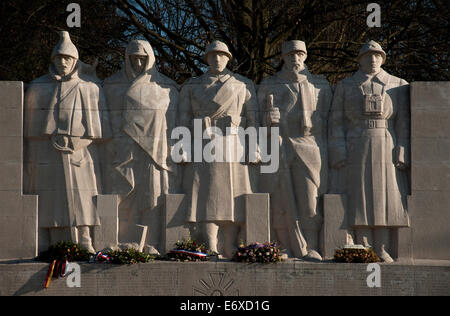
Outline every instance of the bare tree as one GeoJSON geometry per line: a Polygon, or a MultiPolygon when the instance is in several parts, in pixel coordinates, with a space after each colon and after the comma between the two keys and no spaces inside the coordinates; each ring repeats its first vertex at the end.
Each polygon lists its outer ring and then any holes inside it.
{"type": "Polygon", "coordinates": [[[206,68],[203,53],[206,45],[216,39],[224,41],[229,47],[234,56],[230,69],[258,82],[281,67],[280,47],[283,41],[291,39],[305,40],[308,50],[308,66],[313,73],[326,75],[333,84],[358,69],[355,59],[361,46],[369,39],[377,40],[384,48],[388,56],[385,67],[388,71],[409,81],[428,80],[449,80],[449,7],[445,0],[376,0],[381,7],[381,27],[369,28],[366,23],[368,1],[354,0],[89,0],[78,0],[82,10],[82,27],[69,29],[66,25],[66,7],[70,0],[44,0],[38,1],[16,0],[2,0],[0,4],[0,38],[2,42],[0,49],[0,79],[28,81],[46,72],[48,67],[48,57],[57,39],[59,30],[68,30],[79,49],[81,58],[88,62],[99,56],[98,76],[103,78],[113,73],[120,67],[124,52],[125,43],[132,38],[146,38],[155,49],[159,70],[181,83],[190,77],[201,74],[206,68]]]}
{"type": "Polygon", "coordinates": [[[370,38],[380,42],[387,52],[388,60],[385,67],[390,71],[409,80],[448,80],[448,31],[449,9],[445,2],[440,0],[408,1],[402,0],[380,1],[382,27],[369,28],[366,23],[368,1],[342,0],[318,1],[314,0],[173,0],[114,0],[113,2],[129,21],[136,33],[146,38],[155,49],[163,72],[181,82],[186,78],[201,73],[205,66],[201,56],[206,45],[215,39],[220,39],[228,45],[235,58],[231,66],[233,70],[259,82],[264,76],[274,73],[280,66],[280,47],[282,42],[289,39],[300,39],[306,41],[308,48],[308,63],[312,72],[326,75],[333,83],[357,69],[355,58],[361,46],[370,38]]]}
{"type": "Polygon", "coordinates": [[[58,31],[63,30],[69,31],[72,39],[80,53],[80,58],[84,61],[92,63],[96,57],[100,60],[97,69],[99,77],[105,77],[118,69],[123,55],[123,46],[130,34],[126,32],[128,28],[128,20],[118,14],[116,7],[110,1],[100,0],[80,0],[76,1],[64,0],[42,0],[38,1],[20,0],[2,0],[0,4],[0,38],[1,42],[0,51],[0,80],[21,80],[27,82],[48,72],[51,51],[59,39],[58,31]],[[81,27],[69,28],[66,23],[67,18],[70,13],[66,11],[67,5],[72,2],[80,3],[81,10],[81,27]]]}

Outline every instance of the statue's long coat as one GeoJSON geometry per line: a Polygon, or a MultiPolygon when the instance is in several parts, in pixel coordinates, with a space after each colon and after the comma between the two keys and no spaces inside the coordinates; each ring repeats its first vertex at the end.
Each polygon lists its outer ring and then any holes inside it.
{"type": "Polygon", "coordinates": [[[99,172],[96,148],[92,141],[110,137],[110,129],[104,96],[100,86],[95,83],[84,80],[80,77],[77,65],[72,73],[64,79],[56,75],[52,66],[50,73],[31,82],[26,92],[25,99],[25,119],[24,134],[26,141],[24,169],[25,175],[24,193],[37,194],[39,198],[39,227],[62,227],[91,225],[100,225],[99,218],[96,212],[96,197],[99,191],[101,178],[99,172]],[[70,138],[72,143],[77,143],[74,153],[70,155],[70,164],[72,183],[71,188],[67,188],[61,152],[57,151],[52,144],[51,135],[64,135],[70,138]],[[67,189],[72,190],[74,201],[73,213],[74,219],[70,224],[67,197],[67,189]]]}
{"type": "Polygon", "coordinates": [[[263,117],[267,111],[267,95],[273,95],[273,102],[275,107],[279,108],[281,116],[280,121],[280,135],[282,139],[280,169],[289,168],[293,161],[301,165],[305,177],[304,181],[309,183],[308,187],[310,191],[308,201],[297,201],[298,208],[304,208],[304,212],[310,216],[314,216],[316,211],[318,195],[326,193],[327,187],[327,120],[332,98],[332,90],[326,78],[313,75],[306,69],[299,74],[298,78],[290,78],[288,71],[282,71],[262,81],[258,89],[258,97],[260,109],[263,117]],[[309,134],[305,136],[304,131],[306,126],[310,129],[309,134]]]}
{"type": "Polygon", "coordinates": [[[161,215],[160,215],[164,194],[173,193],[177,190],[176,177],[177,166],[172,162],[170,154],[171,146],[170,136],[176,122],[176,115],[179,98],[179,87],[175,82],[158,72],[154,63],[154,56],[151,46],[146,41],[137,41],[148,56],[144,71],[140,74],[136,74],[132,67],[129,54],[127,52],[123,69],[105,80],[103,84],[111,113],[114,136],[112,142],[106,143],[102,149],[106,160],[106,177],[108,184],[108,192],[120,195],[119,215],[121,223],[120,237],[127,238],[127,229],[135,224],[143,224],[149,227],[147,242],[157,247],[160,240],[160,232],[162,228],[161,215]]]}
{"type": "Polygon", "coordinates": [[[340,161],[346,161],[345,168],[341,170],[343,181],[343,191],[348,197],[348,214],[349,224],[355,226],[383,227],[408,226],[409,221],[406,209],[406,197],[409,191],[407,175],[407,171],[395,168],[396,155],[407,164],[409,160],[409,89],[406,81],[391,75],[383,70],[371,78],[359,71],[352,76],[341,81],[337,86],[334,95],[329,127],[329,152],[331,166],[340,161]],[[371,117],[364,113],[365,99],[364,95],[368,94],[383,95],[383,114],[377,118],[371,117]]]}
{"type": "Polygon", "coordinates": [[[281,141],[280,152],[280,167],[277,173],[263,175],[260,187],[262,191],[271,193],[271,204],[272,224],[275,229],[290,231],[291,249],[296,256],[302,256],[306,254],[306,244],[301,231],[307,229],[311,230],[315,228],[309,225],[317,226],[322,224],[319,199],[327,190],[327,120],[332,98],[332,90],[325,77],[312,75],[306,68],[297,74],[285,69],[263,80],[258,89],[258,98],[260,109],[263,125],[270,126],[268,119],[268,96],[273,95],[273,106],[280,110],[280,119],[279,128],[281,141]]]}
{"type": "MultiPolygon", "coordinates": [[[[258,126],[257,111],[257,103],[254,85],[251,81],[226,69],[219,79],[208,72],[199,77],[190,79],[182,88],[180,97],[179,114],[179,126],[193,127],[193,118],[202,120],[203,131],[207,125],[220,127],[225,136],[226,127],[239,127],[258,126]],[[223,111],[219,110],[224,103],[228,104],[223,111]]],[[[188,207],[187,222],[215,222],[219,221],[240,222],[244,221],[244,208],[242,196],[252,192],[247,165],[243,162],[203,162],[190,163],[185,169],[184,187],[188,201],[188,207]]],[[[237,138],[236,133],[224,137],[224,143],[226,138],[237,138]]],[[[194,138],[194,132],[192,128],[192,135],[194,138]]],[[[191,158],[194,159],[194,152],[191,158]]]]}

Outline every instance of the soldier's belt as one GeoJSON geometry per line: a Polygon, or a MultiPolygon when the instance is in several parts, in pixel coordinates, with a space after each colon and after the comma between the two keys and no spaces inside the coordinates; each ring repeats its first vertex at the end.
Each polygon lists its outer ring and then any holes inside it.
{"type": "Polygon", "coordinates": [[[245,122],[245,118],[241,117],[235,118],[235,122],[233,122],[233,118],[230,116],[224,116],[216,119],[212,119],[208,117],[208,119],[204,118],[203,117],[204,124],[203,128],[215,127],[221,130],[224,136],[227,132],[227,128],[231,128],[231,134],[236,134],[236,133],[235,129],[240,126],[241,123],[245,122]]]}
{"type": "Polygon", "coordinates": [[[391,122],[388,120],[383,120],[365,119],[367,120],[363,120],[361,126],[362,128],[371,129],[386,129],[392,126],[392,122],[391,122]]]}

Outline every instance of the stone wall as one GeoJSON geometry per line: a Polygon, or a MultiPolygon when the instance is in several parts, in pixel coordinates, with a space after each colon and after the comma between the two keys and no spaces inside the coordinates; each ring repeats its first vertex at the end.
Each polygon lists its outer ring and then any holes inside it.
{"type": "MultiPolygon", "coordinates": [[[[450,186],[450,82],[412,82],[411,87],[411,149],[412,153],[411,194],[408,200],[409,214],[411,218],[411,229],[402,229],[397,237],[398,251],[397,257],[404,258],[450,260],[450,186]]],[[[0,259],[31,258],[37,254],[37,196],[26,196],[22,195],[23,125],[23,82],[0,82],[0,255],[0,259]]],[[[343,212],[339,207],[339,199],[331,197],[327,200],[337,211],[324,219],[333,217],[333,222],[325,223],[325,257],[332,257],[333,249],[345,242],[345,230],[342,226],[345,220],[336,215],[343,212]]],[[[117,218],[111,218],[111,232],[117,231],[117,218]]],[[[114,202],[115,197],[111,196],[108,201],[114,202]]]]}
{"type": "Polygon", "coordinates": [[[22,162],[23,158],[23,113],[22,109],[23,105],[23,82],[0,82],[0,259],[21,258],[28,258],[36,256],[37,252],[37,206],[38,200],[37,196],[23,196],[22,192],[23,174],[22,162]]]}
{"type": "Polygon", "coordinates": [[[450,265],[420,265],[380,264],[381,286],[371,288],[367,286],[367,279],[371,272],[367,272],[367,264],[306,263],[299,261],[265,265],[216,262],[196,263],[156,262],[122,266],[103,264],[81,264],[80,287],[68,288],[65,279],[52,280],[48,289],[43,288],[48,265],[43,263],[0,264],[0,295],[103,295],[107,296],[124,295],[208,296],[215,295],[238,296],[279,296],[304,295],[450,295],[450,265]]]}
{"type": "Polygon", "coordinates": [[[411,187],[412,191],[408,203],[409,213],[411,217],[411,232],[412,252],[413,258],[450,260],[450,116],[450,82],[412,82],[411,87],[411,150],[412,154],[411,187]]]}

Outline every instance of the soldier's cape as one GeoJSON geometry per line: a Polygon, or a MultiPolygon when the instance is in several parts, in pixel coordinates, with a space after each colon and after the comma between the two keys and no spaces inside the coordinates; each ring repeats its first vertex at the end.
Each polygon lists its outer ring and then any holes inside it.
{"type": "Polygon", "coordinates": [[[93,139],[108,138],[111,134],[104,95],[99,91],[100,87],[95,83],[82,79],[79,71],[81,64],[77,61],[72,72],[68,76],[62,77],[57,75],[53,65],[50,65],[50,73],[31,82],[26,91],[25,106],[25,137],[36,137],[41,138],[56,134],[93,139]]]}

